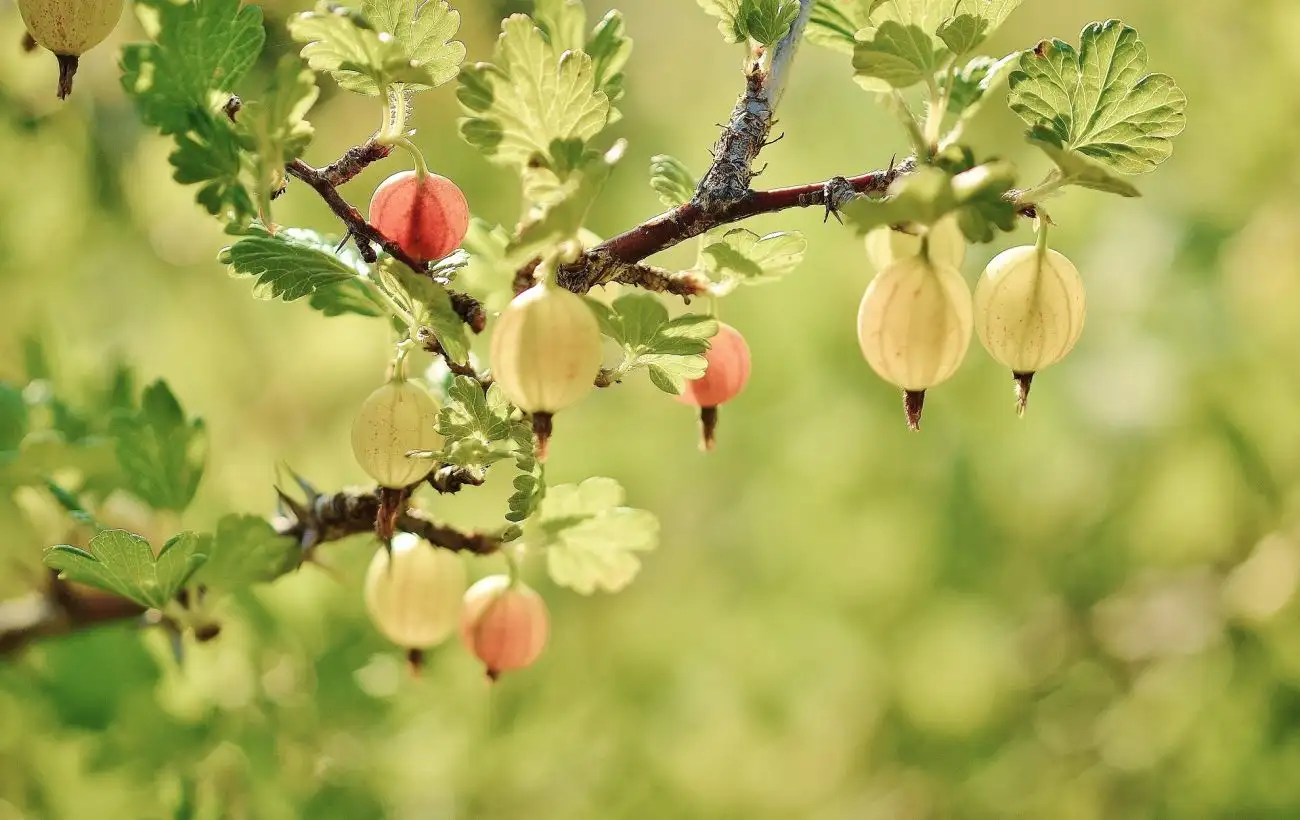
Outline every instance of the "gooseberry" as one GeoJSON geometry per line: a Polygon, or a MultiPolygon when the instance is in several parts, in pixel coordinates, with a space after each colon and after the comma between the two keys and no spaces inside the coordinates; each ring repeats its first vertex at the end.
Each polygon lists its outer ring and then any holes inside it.
{"type": "MultiPolygon", "coordinates": [[[[879,226],[866,234],[865,246],[868,259],[877,271],[884,271],[896,260],[920,255],[922,248],[922,239],[920,235],[897,230],[889,226],[879,226]]],[[[960,269],[966,255],[966,240],[955,216],[949,215],[939,220],[928,232],[930,259],[960,269]]]]}
{"type": "Polygon", "coordinates": [[[421,263],[442,259],[458,247],[467,232],[469,224],[469,209],[463,193],[451,180],[439,175],[427,172],[422,178],[417,171],[404,171],[390,176],[377,187],[370,204],[369,221],[384,235],[395,242],[408,254],[421,263]]]}
{"type": "Polygon", "coordinates": [[[496,680],[502,673],[528,667],[539,657],[545,646],[549,632],[549,615],[544,601],[538,593],[520,581],[513,581],[506,575],[487,576],[474,584],[464,594],[461,622],[461,636],[465,644],[485,666],[489,679],[496,680]]]}
{"type": "Polygon", "coordinates": [[[1055,250],[1033,246],[1021,246],[1004,251],[991,261],[979,279],[974,294],[975,327],[981,343],[994,359],[1011,370],[1016,382],[1018,412],[1023,414],[1033,377],[1036,372],[1061,360],[1076,344],[1083,330],[1086,312],[1084,285],[1077,269],[1069,259],[1055,250]]]}
{"type": "Polygon", "coordinates": [[[414,451],[431,451],[440,449],[443,441],[436,428],[439,410],[439,404],[424,388],[403,378],[397,378],[386,383],[376,390],[364,401],[352,427],[351,438],[354,455],[359,465],[383,487],[402,488],[421,481],[435,465],[431,459],[407,456],[414,451]]]}
{"type": "Polygon", "coordinates": [[[106,39],[118,22],[124,5],[123,0],[18,0],[19,11],[27,30],[34,41],[56,55],[60,69],[57,95],[62,100],[71,93],[74,76],[78,68],[79,56],[106,39]]]}
{"type": "Polygon", "coordinates": [[[455,630],[459,618],[461,598],[466,589],[466,572],[462,559],[454,552],[432,546],[413,534],[404,532],[394,535],[389,549],[381,548],[377,550],[367,570],[364,587],[364,599],[368,614],[377,628],[388,640],[408,650],[426,649],[443,641],[455,630]]]}
{"type": "Polygon", "coordinates": [[[702,442],[705,450],[711,450],[714,446],[718,407],[734,398],[744,389],[751,372],[751,360],[749,348],[742,334],[733,327],[725,323],[719,323],[718,332],[710,340],[710,349],[705,353],[706,367],[704,375],[697,379],[687,380],[684,392],[677,397],[678,401],[701,408],[702,442]]]}
{"type": "Polygon", "coordinates": [[[582,297],[548,282],[542,282],[519,294],[501,313],[491,340],[490,359],[495,381],[514,404],[532,415],[538,442],[538,458],[545,458],[553,414],[576,403],[592,389],[601,364],[601,336],[595,316],[582,297]]]}
{"type": "Polygon", "coordinates": [[[858,339],[865,358],[879,376],[903,389],[908,426],[918,430],[926,390],[943,382],[952,376],[965,356],[972,332],[972,311],[970,290],[956,268],[919,256],[897,260],[871,281],[861,302],[858,315],[858,339]]]}

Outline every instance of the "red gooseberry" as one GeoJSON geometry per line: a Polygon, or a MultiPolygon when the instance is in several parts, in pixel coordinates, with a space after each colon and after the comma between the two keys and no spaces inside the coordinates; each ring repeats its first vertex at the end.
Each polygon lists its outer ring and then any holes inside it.
{"type": "Polygon", "coordinates": [[[463,193],[451,180],[431,172],[421,179],[416,171],[404,171],[390,176],[376,190],[370,204],[369,217],[371,224],[416,260],[423,263],[442,259],[458,247],[469,228],[469,209],[463,193]]]}
{"type": "Polygon", "coordinates": [[[748,346],[742,334],[735,328],[725,323],[719,323],[718,333],[710,340],[711,346],[706,355],[706,371],[702,377],[687,381],[685,391],[676,398],[680,402],[700,407],[703,433],[703,446],[707,451],[713,448],[718,406],[734,398],[744,389],[751,372],[751,358],[748,346]]]}
{"type": "Polygon", "coordinates": [[[481,579],[469,588],[464,595],[461,622],[461,636],[464,643],[485,665],[488,677],[495,681],[502,673],[528,667],[540,656],[549,636],[549,615],[544,601],[538,593],[522,582],[516,581],[512,584],[506,575],[494,575],[481,579]]]}

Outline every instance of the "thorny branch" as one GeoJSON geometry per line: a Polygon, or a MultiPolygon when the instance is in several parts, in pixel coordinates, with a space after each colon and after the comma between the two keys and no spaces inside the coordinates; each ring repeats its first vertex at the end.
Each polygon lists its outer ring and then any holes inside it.
{"type": "MultiPolygon", "coordinates": [[[[51,573],[46,589],[0,603],[0,656],[12,653],[39,639],[64,635],[102,625],[143,617],[145,609],[132,601],[98,590],[71,584],[51,573]]],[[[310,493],[305,503],[289,500],[286,512],[272,521],[277,533],[295,539],[305,562],[321,544],[374,530],[380,503],[377,490],[328,494],[310,493]]],[[[502,542],[495,534],[467,532],[436,522],[420,510],[408,508],[397,517],[397,527],[444,549],[487,556],[500,550],[502,542]]],[[[428,482],[441,492],[456,492],[461,486],[481,484],[482,480],[456,467],[444,467],[431,476],[428,482]]]]}

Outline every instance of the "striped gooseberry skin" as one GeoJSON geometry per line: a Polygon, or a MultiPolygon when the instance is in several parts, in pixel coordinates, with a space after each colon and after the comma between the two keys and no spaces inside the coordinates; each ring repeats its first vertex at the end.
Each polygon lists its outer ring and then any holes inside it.
{"type": "Polygon", "coordinates": [[[422,386],[403,379],[386,382],[374,391],[363,403],[353,425],[351,436],[354,455],[359,465],[381,486],[392,488],[406,487],[423,479],[434,467],[433,460],[407,457],[407,452],[439,450],[444,439],[437,431],[439,404],[422,386]]]}
{"type": "Polygon", "coordinates": [[[500,315],[491,340],[490,357],[494,377],[508,398],[521,409],[533,413],[555,413],[576,403],[592,389],[601,364],[601,336],[596,317],[580,296],[554,285],[541,283],[518,295],[500,315]]]}
{"type": "Polygon", "coordinates": [[[705,374],[697,379],[688,380],[684,392],[676,398],[679,402],[701,407],[717,407],[734,398],[742,392],[751,374],[751,357],[749,348],[742,334],[735,328],[725,323],[719,323],[718,333],[710,340],[711,347],[705,355],[707,364],[705,374]]]}
{"type": "Polygon", "coordinates": [[[975,328],[981,343],[994,359],[1017,374],[1031,374],[1059,361],[1075,346],[1083,330],[1086,314],[1084,285],[1077,269],[1069,259],[1055,250],[1046,249],[1040,261],[1037,247],[1029,245],[1006,250],[991,260],[977,283],[974,298],[975,328]]]}
{"type": "Polygon", "coordinates": [[[461,599],[467,583],[463,559],[453,551],[434,547],[411,533],[398,533],[391,541],[392,555],[382,548],[376,551],[367,571],[364,588],[364,601],[371,620],[383,635],[397,645],[407,649],[425,649],[442,642],[456,629],[461,599]]]}
{"type": "Polygon", "coordinates": [[[369,210],[369,222],[416,260],[423,263],[442,259],[458,247],[466,234],[469,224],[469,209],[463,193],[452,181],[440,175],[429,173],[421,180],[416,171],[404,171],[391,176],[379,185],[372,198],[369,210]]]}
{"type": "Polygon", "coordinates": [[[506,575],[494,575],[481,579],[470,587],[464,594],[461,618],[461,636],[465,645],[485,665],[488,677],[494,680],[502,673],[526,668],[536,661],[545,647],[549,634],[549,615],[544,601],[536,591],[519,581],[512,583],[506,575]]]}

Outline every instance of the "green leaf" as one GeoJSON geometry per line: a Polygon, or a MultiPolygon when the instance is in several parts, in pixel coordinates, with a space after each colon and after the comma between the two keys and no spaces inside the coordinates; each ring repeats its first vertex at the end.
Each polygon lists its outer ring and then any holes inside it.
{"type": "Polygon", "coordinates": [[[746,39],[746,34],[739,21],[742,4],[742,0],[697,0],[698,4],[709,15],[719,19],[718,28],[724,39],[730,43],[738,43],[746,39]]]}
{"type": "Polygon", "coordinates": [[[631,39],[626,36],[624,20],[620,11],[610,10],[595,27],[588,38],[584,49],[592,59],[596,88],[605,93],[611,105],[608,125],[621,119],[620,112],[612,106],[624,97],[624,77],[623,70],[630,57],[633,45],[631,39]]]}
{"type": "Polygon", "coordinates": [[[941,23],[936,33],[954,55],[963,55],[972,50],[986,38],[989,27],[989,20],[968,14],[960,14],[941,23]]]}
{"type": "Polygon", "coordinates": [[[343,315],[356,315],[368,317],[381,317],[389,315],[387,307],[377,301],[373,292],[358,280],[353,280],[315,289],[309,299],[309,306],[327,317],[343,315]]]}
{"type": "Polygon", "coordinates": [[[526,423],[515,425],[512,429],[512,435],[516,448],[515,458],[517,470],[521,473],[513,479],[514,492],[508,500],[509,511],[504,518],[517,524],[526,521],[536,512],[546,494],[547,487],[545,482],[544,465],[537,460],[535,452],[535,438],[530,426],[526,423]]]}
{"type": "MultiPolygon", "coordinates": [[[[329,71],[341,88],[365,95],[378,96],[384,88],[398,84],[411,89],[436,86],[440,83],[428,66],[418,64],[397,37],[358,25],[351,15],[334,13],[328,0],[321,0],[314,11],[301,13],[287,22],[288,33],[297,41],[305,44],[300,54],[314,71],[329,71]]],[[[426,5],[438,6],[436,1],[426,5]]]]}
{"type": "MultiPolygon", "coordinates": [[[[439,412],[438,430],[446,438],[446,445],[438,460],[468,468],[481,468],[512,455],[511,449],[519,436],[531,436],[531,428],[527,422],[512,419],[514,408],[499,387],[494,384],[486,392],[476,379],[461,376],[453,379],[447,391],[447,402],[439,412]]],[[[533,450],[529,444],[528,454],[533,450]]]]}
{"type": "Polygon", "coordinates": [[[507,249],[510,242],[510,234],[504,227],[492,225],[480,218],[473,218],[461,247],[469,254],[468,265],[456,275],[455,281],[458,288],[476,298],[490,311],[497,311],[505,307],[514,296],[514,280],[517,268],[508,259],[507,249]]]}
{"type": "MultiPolygon", "coordinates": [[[[983,56],[974,58],[952,75],[948,112],[957,116],[964,122],[972,118],[987,100],[989,94],[1001,86],[1014,68],[1021,54],[1017,52],[998,60],[983,56]]],[[[941,75],[939,81],[941,88],[946,88],[949,77],[941,75]]]]}
{"type": "Polygon", "coordinates": [[[870,40],[857,42],[852,63],[858,76],[882,81],[895,89],[904,89],[921,82],[931,76],[940,65],[943,52],[934,46],[933,38],[923,29],[914,25],[905,25],[892,21],[888,21],[878,27],[870,40]]]}
{"type": "Polygon", "coordinates": [[[313,137],[313,127],[304,119],[319,95],[314,74],[293,55],[285,55],[280,60],[264,98],[247,103],[240,112],[238,126],[245,148],[252,153],[262,222],[270,222],[271,194],[283,186],[285,179],[285,164],[301,156],[313,137]]]}
{"type": "Polygon", "coordinates": [[[0,382],[0,452],[16,450],[27,431],[28,413],[22,390],[6,382],[0,382]]]}
{"type": "Polygon", "coordinates": [[[1054,132],[1035,129],[1028,136],[1030,142],[1045,152],[1059,168],[1065,183],[1126,197],[1141,197],[1140,191],[1132,184],[1114,174],[1103,165],[1080,153],[1067,150],[1058,142],[1059,136],[1054,132]]]}
{"type": "Polygon", "coordinates": [[[614,378],[618,379],[639,368],[655,368],[651,375],[655,384],[666,392],[681,393],[684,388],[684,380],[702,377],[706,364],[704,356],[709,347],[708,339],[717,333],[718,321],[706,315],[686,314],[671,320],[660,299],[648,294],[629,294],[619,297],[609,307],[594,301],[587,302],[596,314],[603,333],[623,348],[624,359],[614,370],[614,378]]]}
{"type": "Polygon", "coordinates": [[[998,230],[1009,231],[1016,226],[1016,208],[1006,195],[1015,185],[1014,169],[1009,163],[994,161],[952,175],[937,167],[923,167],[892,184],[885,198],[860,197],[847,204],[842,211],[846,221],[861,235],[880,225],[933,225],[947,214],[955,212],[964,233],[972,243],[990,242],[998,230]]]}
{"type": "Polygon", "coordinates": [[[776,281],[793,271],[802,260],[807,247],[807,241],[800,232],[776,232],[761,236],[746,229],[738,228],[727,231],[719,240],[706,244],[701,253],[705,270],[715,278],[733,278],[742,284],[758,284],[776,281]]]}
{"type": "Polygon", "coordinates": [[[363,305],[356,290],[348,292],[339,289],[346,286],[363,287],[357,280],[367,275],[368,267],[351,246],[334,254],[335,241],[305,229],[282,229],[273,235],[260,235],[247,237],[222,250],[219,256],[221,262],[228,265],[232,276],[255,278],[253,296],[259,299],[280,299],[286,302],[312,296],[311,306],[333,315],[341,312],[348,300],[363,305]]]}
{"type": "Polygon", "coordinates": [[[424,71],[431,78],[432,83],[406,82],[401,89],[408,93],[420,92],[443,84],[455,78],[465,57],[466,51],[464,44],[453,39],[460,27],[460,14],[451,8],[445,0],[364,0],[362,11],[377,30],[391,34],[411,63],[424,71]]]}
{"type": "Polygon", "coordinates": [[[815,0],[804,37],[810,42],[842,53],[852,54],[857,42],[856,35],[858,31],[868,26],[870,22],[869,0],[815,0]]]}
{"type": "Polygon", "coordinates": [[[1020,4],[1022,0],[960,0],[953,11],[953,15],[942,22],[936,30],[936,34],[955,55],[963,55],[978,47],[993,31],[997,29],[1020,4]]]}
{"type": "Polygon", "coordinates": [[[760,45],[768,47],[775,45],[787,34],[800,12],[800,0],[742,0],[739,16],[735,24],[750,40],[760,45]]]}
{"type": "Polygon", "coordinates": [[[195,580],[214,590],[237,591],[257,583],[270,581],[289,571],[299,563],[299,548],[293,538],[279,535],[267,521],[257,516],[230,514],[219,519],[214,534],[203,537],[201,550],[207,553],[207,561],[195,576],[195,580]]]}
{"type": "Polygon", "coordinates": [[[626,140],[620,140],[604,154],[590,152],[579,167],[567,175],[567,180],[558,191],[550,195],[548,203],[535,210],[521,227],[507,249],[508,260],[517,267],[564,240],[576,237],[581,229],[593,204],[603,189],[626,147],[626,140]]]}
{"type": "Polygon", "coordinates": [[[212,114],[220,110],[224,100],[258,58],[265,40],[260,6],[241,4],[240,0],[193,0],[179,4],[170,0],[137,0],[136,9],[154,42],[126,44],[121,53],[122,87],[134,97],[143,120],[166,134],[182,134],[194,127],[195,113],[212,114]]]}
{"type": "Polygon", "coordinates": [[[58,545],[47,550],[44,561],[47,566],[59,572],[61,578],[89,585],[131,600],[143,606],[158,609],[164,608],[208,558],[201,550],[201,540],[194,532],[184,532],[170,539],[156,555],[146,539],[122,530],[103,530],[93,537],[87,550],[67,545],[58,545]]]}
{"type": "Polygon", "coordinates": [[[174,137],[176,148],[168,157],[174,168],[173,180],[183,185],[201,184],[195,200],[209,213],[237,225],[246,224],[256,213],[253,197],[241,176],[244,158],[240,136],[235,127],[223,114],[215,116],[207,111],[195,110],[191,116],[191,126],[189,130],[174,137]]]}
{"type": "Polygon", "coordinates": [[[1009,107],[1029,125],[1036,141],[1049,141],[1064,151],[1080,154],[1114,172],[1139,175],[1153,170],[1172,154],[1172,138],[1184,130],[1186,97],[1169,75],[1144,73],[1147,65],[1147,52],[1136,31],[1116,20],[1091,24],[1082,31],[1080,51],[1060,40],[1045,41],[1022,55],[1018,69],[1010,75],[1009,107]]]}
{"type": "Polygon", "coordinates": [[[680,160],[668,155],[657,155],[651,158],[650,175],[650,185],[658,193],[660,201],[667,207],[673,208],[686,204],[693,198],[698,182],[696,178],[680,160]]]}
{"type": "Polygon", "coordinates": [[[627,586],[640,571],[639,552],[651,551],[658,546],[659,522],[652,513],[623,506],[625,495],[622,487],[613,478],[588,478],[579,485],[568,484],[549,488],[536,514],[524,531],[525,542],[531,547],[545,550],[549,575],[554,582],[583,594],[590,594],[598,590],[618,592],[627,586]]]}
{"type": "Polygon", "coordinates": [[[461,71],[458,98],[467,116],[460,123],[461,136],[494,162],[515,167],[523,176],[541,169],[562,178],[575,141],[579,147],[602,130],[610,119],[610,98],[596,86],[596,68],[592,57],[582,51],[557,51],[528,16],[515,14],[505,20],[491,62],[468,66],[461,71]]]}
{"type": "Polygon", "coordinates": [[[116,441],[116,451],[128,488],[137,496],[155,509],[184,510],[192,499],[203,473],[207,452],[206,430],[201,419],[187,420],[181,406],[165,383],[160,380],[145,388],[138,412],[120,414],[111,421],[110,429],[116,441]]]}
{"type": "Polygon", "coordinates": [[[418,274],[392,259],[386,259],[372,270],[372,277],[416,323],[432,329],[444,351],[453,361],[462,363],[468,360],[469,340],[465,324],[454,309],[448,291],[433,277],[453,273],[467,260],[467,255],[459,252],[440,261],[438,266],[427,275],[418,274]]]}

